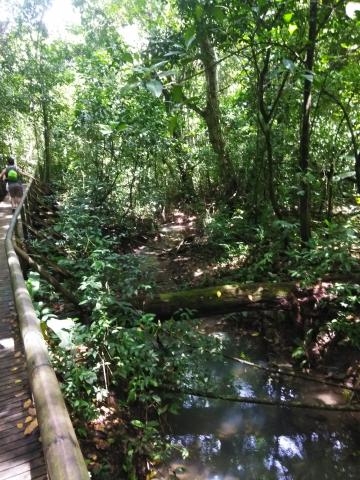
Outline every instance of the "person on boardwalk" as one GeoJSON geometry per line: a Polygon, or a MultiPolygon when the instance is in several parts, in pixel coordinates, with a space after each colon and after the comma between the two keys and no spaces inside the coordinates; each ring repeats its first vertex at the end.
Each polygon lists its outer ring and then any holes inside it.
{"type": "Polygon", "coordinates": [[[5,179],[7,183],[11,202],[12,209],[13,213],[19,204],[22,198],[23,194],[23,187],[19,177],[25,174],[15,165],[15,161],[13,157],[8,158],[7,166],[3,170],[0,175],[0,179],[3,180],[5,179]]]}

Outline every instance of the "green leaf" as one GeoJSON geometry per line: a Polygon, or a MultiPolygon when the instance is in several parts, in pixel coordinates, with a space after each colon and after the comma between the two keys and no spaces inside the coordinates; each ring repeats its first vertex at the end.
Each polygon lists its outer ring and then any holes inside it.
{"type": "Polygon", "coordinates": [[[298,28],[296,24],[289,24],[288,29],[288,30],[291,36],[298,28]]]}
{"type": "Polygon", "coordinates": [[[170,51],[164,54],[164,57],[167,57],[178,56],[182,54],[182,52],[177,50],[173,50],[171,51],[170,51]]]}
{"type": "Polygon", "coordinates": [[[130,52],[123,52],[122,54],[122,58],[124,62],[132,63],[133,61],[133,57],[130,52]]]}
{"type": "Polygon", "coordinates": [[[177,72],[175,71],[177,70],[171,69],[173,70],[169,70],[163,71],[158,73],[158,77],[161,78],[165,78],[175,76],[177,72]]]}
{"type": "Polygon", "coordinates": [[[171,91],[171,97],[175,104],[176,103],[182,103],[183,97],[182,85],[174,85],[171,91]]]}
{"type": "Polygon", "coordinates": [[[195,39],[196,38],[196,34],[195,27],[189,27],[184,33],[184,35],[185,45],[187,49],[189,48],[195,39]]]}
{"type": "Polygon", "coordinates": [[[199,20],[202,18],[204,10],[203,6],[199,4],[197,4],[195,8],[195,13],[194,11],[196,19],[199,20]]]}
{"type": "Polygon", "coordinates": [[[287,23],[289,23],[291,20],[294,14],[292,13],[285,13],[283,16],[283,20],[287,23]]]}
{"type": "Polygon", "coordinates": [[[146,83],[146,88],[157,98],[161,96],[163,90],[163,86],[161,82],[157,80],[154,79],[147,82],[146,83]]]}
{"type": "Polygon", "coordinates": [[[133,426],[140,428],[144,428],[145,424],[144,426],[144,423],[139,420],[132,420],[131,423],[133,426]]]}
{"type": "Polygon", "coordinates": [[[177,116],[173,116],[169,118],[168,123],[168,127],[170,135],[174,135],[173,134],[177,126],[178,122],[177,116]]]}
{"type": "Polygon", "coordinates": [[[116,130],[119,131],[123,131],[127,129],[128,128],[128,124],[127,124],[123,122],[121,123],[120,123],[116,126],[116,130]]]}
{"type": "Polygon", "coordinates": [[[314,78],[314,74],[309,72],[304,74],[303,73],[303,77],[310,82],[313,82],[314,78]]]}
{"type": "Polygon", "coordinates": [[[214,6],[212,10],[212,15],[214,18],[218,23],[222,23],[225,19],[225,14],[222,7],[218,6],[214,6]]]}

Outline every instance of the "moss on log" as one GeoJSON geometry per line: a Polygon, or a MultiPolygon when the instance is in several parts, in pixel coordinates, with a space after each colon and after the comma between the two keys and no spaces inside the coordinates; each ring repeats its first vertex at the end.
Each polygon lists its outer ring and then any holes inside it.
{"type": "Polygon", "coordinates": [[[214,313],[226,313],[240,308],[255,309],[276,308],[290,310],[294,305],[295,295],[297,288],[295,283],[279,283],[275,284],[269,283],[254,283],[252,284],[230,284],[173,292],[162,293],[151,299],[145,300],[141,307],[146,312],[152,312],[163,318],[169,317],[175,312],[180,309],[193,309],[203,314],[214,313]]]}

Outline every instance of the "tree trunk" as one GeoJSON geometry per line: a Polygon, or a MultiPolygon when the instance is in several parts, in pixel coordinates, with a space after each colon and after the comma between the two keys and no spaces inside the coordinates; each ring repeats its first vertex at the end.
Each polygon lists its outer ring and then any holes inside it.
{"type": "Polygon", "coordinates": [[[43,181],[48,184],[50,180],[51,162],[51,158],[50,137],[50,126],[48,108],[47,100],[43,98],[42,101],[43,126],[44,148],[44,176],[43,181]]]}
{"type": "Polygon", "coordinates": [[[210,142],[214,151],[217,156],[220,179],[225,187],[225,194],[230,195],[235,194],[237,183],[233,166],[227,151],[222,129],[220,107],[219,102],[217,60],[215,50],[206,31],[202,30],[199,34],[199,39],[201,55],[201,59],[204,66],[206,82],[206,94],[207,98],[205,110],[202,115],[207,125],[210,142]]]}
{"type": "MultiPolygon", "coordinates": [[[[273,153],[271,137],[271,116],[265,105],[265,89],[266,77],[268,72],[271,52],[269,48],[268,48],[265,55],[263,67],[260,72],[258,69],[258,100],[260,115],[259,121],[262,132],[264,136],[267,159],[268,173],[267,171],[268,191],[270,200],[274,213],[281,220],[281,214],[277,202],[275,193],[274,182],[273,153]]],[[[255,59],[256,67],[257,63],[255,59]]]]}
{"type": "Polygon", "coordinates": [[[258,78],[257,79],[257,97],[259,113],[259,124],[264,137],[268,171],[266,172],[267,176],[268,192],[270,201],[274,212],[278,219],[283,218],[277,200],[276,195],[275,182],[274,165],[273,150],[271,132],[272,123],[275,117],[276,110],[280,99],[284,90],[289,74],[290,73],[286,72],[280,84],[273,101],[272,105],[266,105],[266,97],[265,93],[268,85],[267,78],[269,69],[271,53],[270,48],[267,48],[264,58],[263,65],[261,69],[258,64],[255,51],[253,49],[253,56],[258,78]]]}
{"type": "Polygon", "coordinates": [[[307,76],[304,80],[302,120],[300,139],[300,156],[299,163],[300,171],[302,176],[301,181],[301,188],[302,194],[300,198],[299,212],[300,216],[300,235],[303,246],[311,239],[311,230],[310,226],[311,216],[310,187],[306,175],[309,171],[310,130],[311,93],[312,87],[312,78],[306,78],[312,76],[312,70],[313,70],[315,49],[317,33],[317,22],[318,0],[310,0],[309,17],[309,26],[308,43],[305,62],[307,76]]]}

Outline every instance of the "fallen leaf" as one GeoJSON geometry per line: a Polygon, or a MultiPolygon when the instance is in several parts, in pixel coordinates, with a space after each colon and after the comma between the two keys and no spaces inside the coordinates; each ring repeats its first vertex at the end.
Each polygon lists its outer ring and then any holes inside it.
{"type": "Polygon", "coordinates": [[[24,435],[29,435],[38,427],[38,423],[37,419],[34,419],[26,428],[24,432],[24,435]]]}
{"type": "Polygon", "coordinates": [[[30,423],[33,419],[33,417],[31,416],[27,416],[25,420],[25,423],[30,423]]]}
{"type": "Polygon", "coordinates": [[[29,409],[27,408],[31,407],[32,403],[32,401],[33,400],[29,399],[25,401],[23,407],[25,409],[29,409]]]}
{"type": "Polygon", "coordinates": [[[15,358],[18,358],[22,355],[21,352],[16,352],[15,354],[15,358]]]}
{"type": "Polygon", "coordinates": [[[16,423],[18,424],[16,425],[18,429],[22,429],[24,425],[23,422],[18,422],[20,423],[16,423]]]}
{"type": "Polygon", "coordinates": [[[22,383],[22,380],[20,379],[16,379],[14,383],[17,384],[18,384],[22,383]]]}
{"type": "Polygon", "coordinates": [[[17,371],[18,369],[18,367],[14,367],[10,370],[13,372],[17,371]]]}
{"type": "Polygon", "coordinates": [[[29,415],[33,416],[34,418],[36,415],[36,409],[33,407],[29,408],[28,411],[29,415]]]}

